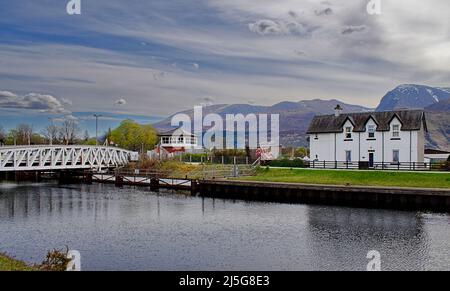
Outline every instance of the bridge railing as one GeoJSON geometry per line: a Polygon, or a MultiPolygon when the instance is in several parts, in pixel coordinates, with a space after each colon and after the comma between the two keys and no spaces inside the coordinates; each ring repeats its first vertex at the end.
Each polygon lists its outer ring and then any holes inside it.
{"type": "Polygon", "coordinates": [[[41,146],[32,146],[0,147],[0,171],[33,171],[75,169],[90,169],[113,168],[126,165],[131,159],[133,153],[119,148],[99,146],[71,145],[65,145],[41,146]]]}

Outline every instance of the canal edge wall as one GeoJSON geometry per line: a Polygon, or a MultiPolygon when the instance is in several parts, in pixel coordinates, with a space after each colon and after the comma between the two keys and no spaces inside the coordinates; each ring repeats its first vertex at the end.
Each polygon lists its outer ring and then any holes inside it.
{"type": "Polygon", "coordinates": [[[205,197],[257,201],[292,203],[329,205],[376,208],[429,210],[450,212],[450,189],[401,188],[397,187],[379,187],[324,185],[289,183],[262,182],[231,180],[200,180],[197,185],[198,193],[205,197]]]}

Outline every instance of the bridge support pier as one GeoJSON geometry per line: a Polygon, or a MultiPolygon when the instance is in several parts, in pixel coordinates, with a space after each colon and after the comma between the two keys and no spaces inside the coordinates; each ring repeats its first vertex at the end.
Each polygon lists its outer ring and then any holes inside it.
{"type": "Polygon", "coordinates": [[[13,176],[7,174],[9,173],[7,173],[5,178],[8,179],[14,177],[14,181],[19,182],[23,181],[34,182],[40,182],[41,180],[41,172],[39,171],[16,171],[18,172],[13,172],[13,176]]]}
{"type": "Polygon", "coordinates": [[[93,183],[93,173],[91,172],[86,172],[85,174],[84,172],[83,181],[85,184],[89,184],[89,185],[93,183]]]}
{"type": "Polygon", "coordinates": [[[8,180],[8,172],[0,172],[0,181],[4,181],[8,180]]]}
{"type": "Polygon", "coordinates": [[[78,183],[81,181],[83,181],[83,174],[79,172],[75,171],[60,171],[59,174],[59,183],[62,184],[69,184],[78,183]]]}

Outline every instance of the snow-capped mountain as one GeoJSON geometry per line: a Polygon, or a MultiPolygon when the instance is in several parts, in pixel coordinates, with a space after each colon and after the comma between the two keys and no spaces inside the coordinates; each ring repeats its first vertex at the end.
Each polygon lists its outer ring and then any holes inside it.
{"type": "Polygon", "coordinates": [[[450,88],[443,88],[433,87],[421,85],[417,85],[405,84],[397,87],[393,90],[387,93],[382,99],[379,105],[376,110],[379,111],[387,111],[391,110],[408,108],[409,109],[413,108],[422,109],[426,107],[448,99],[450,99],[450,88]]]}

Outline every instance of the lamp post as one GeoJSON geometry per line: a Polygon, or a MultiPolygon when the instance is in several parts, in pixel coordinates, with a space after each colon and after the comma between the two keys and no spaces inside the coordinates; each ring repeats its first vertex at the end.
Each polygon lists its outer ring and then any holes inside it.
{"type": "Polygon", "coordinates": [[[103,115],[98,114],[94,114],[94,116],[96,120],[96,145],[98,145],[98,118],[102,116],[103,115]]]}

